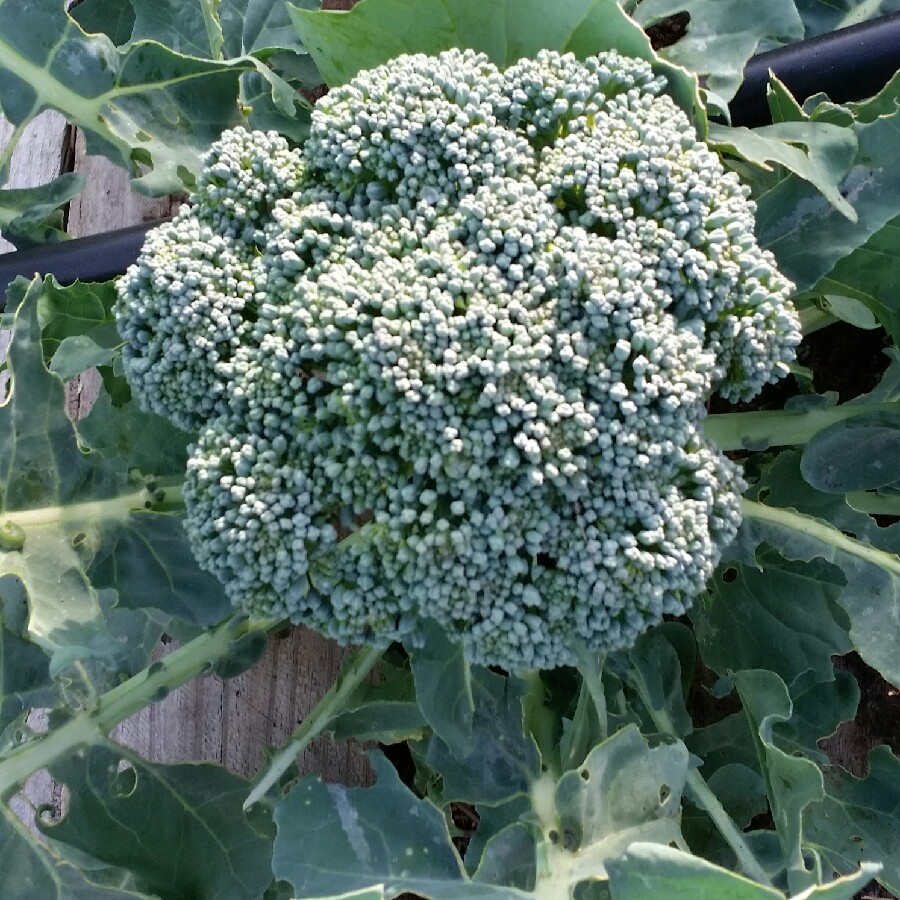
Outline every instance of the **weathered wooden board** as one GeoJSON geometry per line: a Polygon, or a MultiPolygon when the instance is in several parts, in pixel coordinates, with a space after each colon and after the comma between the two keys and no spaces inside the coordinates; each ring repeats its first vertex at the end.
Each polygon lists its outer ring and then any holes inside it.
{"type": "MultiPolygon", "coordinates": [[[[200,759],[220,762],[242,775],[251,775],[261,766],[263,747],[280,745],[334,680],[344,654],[338,645],[304,629],[294,629],[272,640],[259,664],[235,679],[201,678],[173,692],[163,701],[139,713],[116,730],[114,738],[157,761],[200,759]]],[[[84,173],[88,185],[84,193],[71,203],[66,228],[76,238],[170,215],[182,198],[148,199],[130,190],[128,173],[101,158],[85,155],[83,140],[55,112],[42,115],[24,134],[13,157],[9,187],[26,187],[43,183],[68,169],[84,173]]],[[[327,780],[361,784],[370,776],[367,760],[358,748],[321,738],[306,753],[300,763],[303,771],[314,771],[327,780]]],[[[89,377],[69,384],[70,415],[85,416],[97,394],[97,380],[89,377]]],[[[50,803],[59,810],[62,795],[45,774],[32,779],[25,794],[33,806],[50,803]]],[[[0,148],[13,130],[0,119],[0,148]]],[[[168,652],[176,645],[169,643],[156,648],[158,657],[168,652]]],[[[19,811],[26,815],[28,806],[21,797],[19,811]]],[[[14,249],[8,244],[3,244],[0,253],[14,249]]]]}

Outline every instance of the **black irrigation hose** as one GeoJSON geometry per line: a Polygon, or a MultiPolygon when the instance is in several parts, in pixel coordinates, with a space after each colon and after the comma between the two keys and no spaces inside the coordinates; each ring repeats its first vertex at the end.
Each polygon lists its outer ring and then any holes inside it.
{"type": "Polygon", "coordinates": [[[900,11],[874,20],[760,54],[751,59],[744,70],[744,80],[730,107],[732,124],[754,127],[770,123],[770,115],[765,97],[770,68],[800,102],[817,93],[826,93],[833,102],[840,103],[864,99],[877,93],[900,68],[900,11]]]}
{"type": "MultiPolygon", "coordinates": [[[[744,82],[730,106],[732,124],[754,127],[770,121],[766,97],[769,70],[773,70],[800,102],[815,93],[824,92],[836,103],[859,100],[877,93],[900,67],[900,16],[898,12],[874,20],[761,54],[750,60],[744,72],[744,82]]],[[[147,231],[162,219],[123,229],[0,256],[0,310],[4,309],[6,286],[18,275],[32,276],[36,272],[53,274],[60,283],[66,284],[76,280],[103,281],[122,273],[136,258],[147,231]]]]}
{"type": "Polygon", "coordinates": [[[148,230],[168,219],[157,219],[117,230],[99,233],[91,236],[44,245],[0,255],[0,311],[4,310],[7,285],[18,276],[32,277],[35,273],[52,274],[60,284],[70,284],[76,280],[91,281],[104,281],[122,274],[129,265],[136,260],[148,230]]]}

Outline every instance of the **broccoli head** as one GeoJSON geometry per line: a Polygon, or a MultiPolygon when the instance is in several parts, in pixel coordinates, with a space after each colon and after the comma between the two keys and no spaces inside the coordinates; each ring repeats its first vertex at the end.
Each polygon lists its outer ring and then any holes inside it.
{"type": "Polygon", "coordinates": [[[463,642],[472,661],[515,669],[573,664],[581,647],[600,652],[624,647],[665,614],[681,614],[704,585],[739,524],[740,472],[702,434],[706,401],[712,393],[743,401],[785,374],[799,336],[788,283],[754,237],[754,208],[747,191],[702,142],[647,63],[608,51],[585,61],[547,51],[501,71],[477,52],[453,50],[434,57],[411,54],[359,75],[318,102],[307,142],[296,150],[275,134],[230,130],[213,146],[190,204],[149,236],[139,260],[121,281],[117,309],[128,376],[140,403],[199,435],[189,458],[185,488],[188,534],[199,563],[220,578],[233,602],[252,614],[300,621],[345,642],[418,641],[429,619],[463,642]]]}

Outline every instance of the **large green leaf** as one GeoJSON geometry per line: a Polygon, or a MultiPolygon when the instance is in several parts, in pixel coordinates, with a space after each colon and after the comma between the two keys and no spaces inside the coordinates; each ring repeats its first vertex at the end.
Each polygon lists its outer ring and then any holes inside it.
{"type": "Polygon", "coordinates": [[[363,890],[374,884],[384,884],[384,897],[391,898],[406,891],[437,900],[492,898],[506,900],[528,896],[519,891],[470,882],[451,841],[444,814],[427,800],[420,800],[403,785],[391,765],[378,754],[371,758],[378,778],[374,787],[351,789],[310,778],[302,780],[275,810],[277,830],[271,867],[276,877],[290,882],[299,898],[363,890]]]}
{"type": "Polygon", "coordinates": [[[749,670],[734,674],[734,680],[757,744],[757,750],[769,800],[769,805],[782,848],[791,895],[807,889],[816,883],[816,870],[807,868],[804,855],[803,817],[805,808],[811,803],[824,798],[824,786],[821,772],[817,765],[808,759],[785,752],[777,744],[773,731],[776,725],[790,720],[793,710],[787,687],[775,673],[764,670],[749,670]]]}
{"type": "Polygon", "coordinates": [[[45,653],[36,645],[22,636],[27,626],[27,601],[19,583],[14,578],[0,579],[0,757],[5,751],[8,744],[15,743],[15,736],[10,735],[4,740],[3,733],[6,728],[33,708],[42,706],[49,707],[56,704],[49,671],[49,661],[45,653]]]}
{"type": "Polygon", "coordinates": [[[686,12],[691,16],[685,35],[672,45],[660,51],[663,57],[696,73],[708,76],[707,88],[723,108],[737,91],[743,79],[743,68],[761,43],[787,43],[803,38],[803,26],[793,0],[759,0],[751,4],[737,0],[644,0],[636,6],[635,17],[645,28],[678,13],[686,12]]]}
{"type": "Polygon", "coordinates": [[[774,725],[773,733],[777,738],[779,746],[789,752],[802,753],[822,765],[828,763],[828,755],[817,746],[819,741],[834,734],[843,722],[853,721],[860,702],[860,689],[855,677],[847,670],[835,670],[833,679],[809,686],[804,691],[792,691],[793,712],[789,722],[774,725]]]}
{"type": "Polygon", "coordinates": [[[802,290],[813,287],[842,260],[864,244],[900,213],[900,142],[896,139],[900,125],[900,107],[893,102],[900,91],[900,81],[894,80],[869,104],[852,104],[846,109],[822,104],[812,112],[812,120],[853,128],[858,142],[858,149],[851,168],[839,185],[839,192],[855,209],[859,219],[853,223],[833,207],[828,199],[809,183],[794,175],[789,175],[758,198],[757,233],[760,243],[774,253],[783,272],[802,290]]]}
{"type": "Polygon", "coordinates": [[[877,746],[869,756],[868,773],[864,779],[857,779],[839,767],[826,768],[825,773],[826,798],[806,808],[805,831],[807,840],[839,872],[850,872],[865,860],[878,860],[884,867],[878,880],[893,894],[900,893],[900,783],[900,762],[887,746],[877,746]]]}
{"type": "Polygon", "coordinates": [[[331,722],[329,729],[338,740],[350,738],[392,744],[411,739],[421,739],[427,733],[429,726],[416,699],[416,692],[412,676],[408,669],[392,665],[384,658],[378,668],[378,684],[363,682],[348,700],[344,711],[331,722]]]}
{"type": "MultiPolygon", "coordinates": [[[[565,773],[556,784],[554,802],[557,821],[548,823],[556,830],[557,840],[550,834],[550,863],[557,875],[572,887],[582,882],[607,878],[607,864],[637,840],[665,844],[680,840],[681,799],[689,766],[689,755],[683,743],[662,744],[652,749],[636,727],[629,725],[593,750],[579,769],[565,773]]],[[[543,826],[547,827],[546,816],[541,816],[543,826]]]]}
{"type": "Polygon", "coordinates": [[[350,12],[312,11],[287,3],[287,7],[299,35],[329,86],[345,83],[359,71],[378,66],[401,54],[416,53],[436,54],[451,47],[471,48],[483,52],[502,69],[521,58],[534,56],[541,49],[569,51],[582,58],[610,49],[655,63],[669,78],[669,92],[690,115],[696,114],[698,103],[696,78],[676,66],[666,65],[652,50],[648,38],[634,21],[624,14],[616,0],[559,0],[551,9],[541,0],[500,0],[488,4],[478,0],[421,0],[413,5],[402,0],[362,0],[350,12]]]}
{"type": "Polygon", "coordinates": [[[298,141],[304,138],[308,128],[308,103],[293,89],[321,84],[322,80],[291,25],[283,0],[228,0],[212,3],[207,0],[162,0],[158,3],[124,3],[119,0],[83,0],[71,13],[86,31],[105,34],[118,46],[141,40],[153,40],[177,52],[202,59],[237,59],[251,56],[256,67],[240,75],[240,101],[252,127],[267,130],[273,128],[298,141]]]}
{"type": "Polygon", "coordinates": [[[540,758],[533,739],[523,731],[523,706],[524,686],[521,680],[502,676],[478,667],[473,673],[472,685],[474,704],[471,751],[460,757],[436,734],[412,747],[414,757],[428,769],[439,774],[442,782],[443,799],[476,803],[499,804],[521,794],[527,794],[531,781],[540,773],[540,758]]]}
{"type": "Polygon", "coordinates": [[[900,10],[900,0],[796,0],[797,7],[804,24],[807,38],[813,37],[876,18],[900,10]]]}
{"type": "Polygon", "coordinates": [[[461,643],[455,644],[450,641],[441,627],[433,623],[425,630],[426,640],[423,646],[411,652],[412,673],[415,680],[416,698],[422,714],[435,733],[455,756],[464,758],[472,753],[474,704],[470,668],[461,643]]]}
{"type": "Polygon", "coordinates": [[[250,783],[213,764],[153,764],[124,749],[105,744],[88,747],[72,758],[57,761],[52,774],[67,786],[69,793],[68,809],[59,823],[44,828],[50,837],[133,873],[141,890],[173,900],[192,900],[197,897],[215,897],[221,900],[241,900],[260,896],[271,881],[270,859],[272,831],[268,815],[260,809],[247,816],[241,810],[250,783]]]}
{"type": "Polygon", "coordinates": [[[745,504],[745,520],[733,549],[743,554],[745,562],[757,566],[756,555],[760,544],[767,543],[786,559],[804,561],[822,559],[840,567],[845,583],[835,598],[848,617],[850,638],[854,647],[868,664],[874,667],[889,681],[900,685],[900,662],[896,651],[900,625],[900,524],[881,528],[874,519],[851,508],[843,497],[816,491],[806,483],[799,471],[799,454],[792,450],[781,453],[752,490],[751,496],[766,498],[764,503],[745,504]]]}
{"type": "Polygon", "coordinates": [[[704,663],[722,678],[742,669],[767,669],[778,674],[793,690],[832,679],[832,656],[847,653],[852,649],[846,617],[837,602],[844,585],[840,571],[820,561],[814,564],[799,564],[786,561],[775,553],[767,553],[757,559],[757,567],[736,563],[720,569],[710,583],[708,593],[689,611],[704,663]]]}
{"type": "MultiPolygon", "coordinates": [[[[222,617],[229,608],[216,581],[200,571],[190,555],[176,515],[146,512],[144,506],[158,502],[130,469],[134,460],[127,452],[88,452],[66,413],[64,384],[44,366],[39,310],[45,287],[41,280],[15,282],[9,298],[16,313],[8,361],[12,382],[11,395],[0,412],[0,519],[6,538],[0,549],[0,575],[15,575],[25,587],[29,606],[28,636],[53,656],[54,672],[80,659],[95,659],[111,670],[131,670],[142,662],[136,651],[175,614],[194,623],[209,623],[222,617]]],[[[173,465],[165,440],[155,447],[144,445],[140,454],[150,476],[173,465]]],[[[92,415],[120,415],[110,405],[92,415]]],[[[110,426],[94,430],[109,435],[117,430],[110,426]]]]}
{"type": "MultiPolygon", "coordinates": [[[[673,725],[673,734],[682,739],[692,730],[693,726],[685,705],[682,677],[682,665],[675,648],[666,637],[666,626],[660,629],[653,629],[640,637],[628,654],[631,670],[626,677],[641,679],[641,693],[654,711],[661,711],[673,725]]],[[[654,730],[651,724],[649,731],[654,730]]]]}
{"type": "MultiPolygon", "coordinates": [[[[621,858],[610,863],[610,883],[612,900],[658,900],[664,896],[667,900],[775,900],[784,900],[785,895],[775,889],[763,886],[683,851],[651,844],[635,844],[621,858]]],[[[793,896],[793,900],[849,900],[877,873],[877,866],[866,865],[853,875],[825,885],[819,885],[793,896]]]]}
{"type": "Polygon", "coordinates": [[[105,900],[154,900],[153,896],[125,887],[104,886],[92,880],[74,864],[61,856],[45,844],[37,842],[6,804],[0,804],[0,895],[6,900],[105,900]]]}
{"type": "Polygon", "coordinates": [[[781,165],[818,189],[834,208],[853,222],[857,219],[854,209],[840,193],[839,186],[853,162],[857,147],[856,137],[851,129],[833,124],[810,121],[783,122],[755,129],[730,127],[711,123],[709,129],[709,142],[720,152],[732,153],[764,169],[771,169],[772,164],[781,165]]]}
{"type": "Polygon", "coordinates": [[[900,342],[900,292],[896,289],[900,280],[900,215],[889,221],[872,235],[867,241],[839,261],[829,273],[816,284],[816,290],[825,293],[846,295],[864,303],[891,335],[895,342],[900,342]]]}
{"type": "Polygon", "coordinates": [[[153,167],[133,182],[138,189],[151,193],[178,191],[200,171],[200,156],[223,129],[240,121],[237,103],[239,73],[256,65],[248,57],[226,62],[183,56],[153,41],[139,41],[119,51],[106,35],[86,35],[66,12],[64,0],[0,0],[0,108],[9,121],[20,128],[46,108],[56,109],[85,132],[90,152],[99,152],[132,171],[139,162],[153,167]]]}
{"type": "Polygon", "coordinates": [[[804,448],[801,464],[802,475],[810,485],[820,491],[837,494],[874,489],[900,482],[900,413],[872,412],[831,426],[816,434],[804,448]]]}

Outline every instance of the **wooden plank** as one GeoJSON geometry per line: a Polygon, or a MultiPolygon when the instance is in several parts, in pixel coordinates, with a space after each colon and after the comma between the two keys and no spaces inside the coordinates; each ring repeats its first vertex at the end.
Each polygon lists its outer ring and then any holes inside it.
{"type": "MultiPolygon", "coordinates": [[[[335,643],[299,627],[270,642],[264,657],[249,671],[227,682],[214,678],[198,679],[174,692],[164,701],[139,713],[116,730],[114,737],[154,761],[200,759],[220,762],[242,775],[252,775],[261,765],[264,747],[280,745],[329,686],[340,666],[344,653],[335,643]]],[[[170,215],[184,198],[148,198],[131,191],[128,173],[101,157],[87,156],[82,135],[74,136],[60,115],[49,113],[38,118],[25,132],[13,157],[9,186],[23,187],[41,184],[59,175],[64,164],[86,175],[87,189],[70,204],[67,221],[68,232],[76,238],[170,215]]],[[[353,784],[365,783],[370,777],[369,765],[359,749],[322,738],[302,756],[302,771],[314,771],[328,779],[353,784]]],[[[17,802],[17,809],[27,818],[28,809],[48,804],[58,812],[64,807],[64,791],[43,772],[32,778],[17,802]]],[[[99,388],[99,379],[89,376],[67,384],[70,416],[77,418],[87,414],[99,388]]],[[[0,148],[13,130],[0,119],[0,148]]],[[[156,648],[157,658],[172,650],[177,644],[169,643],[156,648]]],[[[33,718],[33,727],[43,727],[46,718],[38,714],[33,718]]],[[[7,244],[0,252],[15,249],[7,244]]]]}

